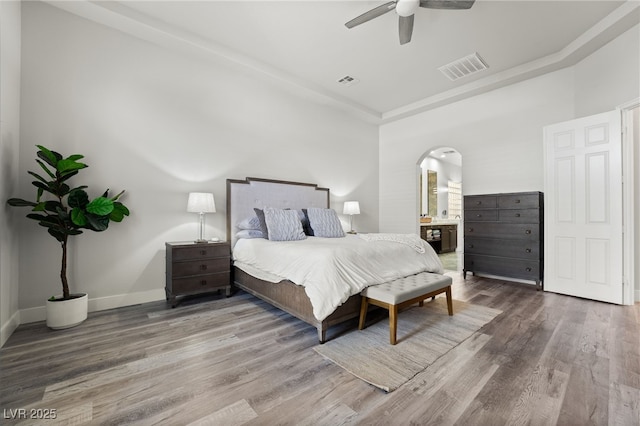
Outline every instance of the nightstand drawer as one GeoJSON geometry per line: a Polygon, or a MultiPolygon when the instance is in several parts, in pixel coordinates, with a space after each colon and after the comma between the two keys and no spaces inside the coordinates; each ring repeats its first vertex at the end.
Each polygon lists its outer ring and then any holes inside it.
{"type": "Polygon", "coordinates": [[[206,259],[191,261],[174,262],[172,266],[172,277],[174,278],[181,277],[214,273],[221,272],[230,272],[230,257],[219,257],[221,258],[206,259]]]}
{"type": "Polygon", "coordinates": [[[230,257],[230,250],[228,244],[220,243],[204,243],[191,246],[180,246],[172,248],[172,257],[174,261],[187,260],[191,260],[203,258],[224,257],[230,257]]]}
{"type": "Polygon", "coordinates": [[[230,272],[222,272],[220,273],[182,278],[177,278],[173,280],[173,287],[172,289],[174,294],[194,294],[216,289],[229,287],[230,283],[230,272]]]}

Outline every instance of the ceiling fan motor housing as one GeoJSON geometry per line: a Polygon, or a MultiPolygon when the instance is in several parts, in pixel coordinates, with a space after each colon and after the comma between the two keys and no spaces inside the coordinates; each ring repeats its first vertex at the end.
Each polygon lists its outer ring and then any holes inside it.
{"type": "Polygon", "coordinates": [[[396,6],[395,8],[396,12],[399,16],[406,17],[410,16],[414,14],[418,8],[421,0],[397,0],[396,6]]]}

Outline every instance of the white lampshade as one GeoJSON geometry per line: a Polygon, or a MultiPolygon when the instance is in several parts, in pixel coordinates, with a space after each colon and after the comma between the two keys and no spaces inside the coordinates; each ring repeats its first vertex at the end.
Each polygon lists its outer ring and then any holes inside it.
{"type": "Polygon", "coordinates": [[[359,202],[357,201],[347,201],[344,203],[343,214],[349,215],[360,214],[359,202]]]}
{"type": "Polygon", "coordinates": [[[187,212],[198,213],[212,213],[216,212],[214,197],[212,193],[191,192],[188,199],[187,212]]]}

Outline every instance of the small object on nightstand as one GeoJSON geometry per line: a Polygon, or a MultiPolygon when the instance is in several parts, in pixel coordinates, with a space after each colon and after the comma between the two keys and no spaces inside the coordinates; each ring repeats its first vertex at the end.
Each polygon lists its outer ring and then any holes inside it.
{"type": "Polygon", "coordinates": [[[224,290],[227,297],[231,296],[231,254],[229,241],[205,244],[190,242],[166,242],[166,285],[165,289],[167,301],[171,302],[172,308],[177,305],[176,296],[191,295],[224,290]]]}

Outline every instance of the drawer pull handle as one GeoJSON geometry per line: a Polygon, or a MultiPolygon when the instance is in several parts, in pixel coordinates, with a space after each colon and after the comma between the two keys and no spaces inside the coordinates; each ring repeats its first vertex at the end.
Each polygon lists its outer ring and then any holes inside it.
{"type": "Polygon", "coordinates": [[[483,203],[481,201],[476,201],[478,202],[475,204],[480,205],[483,203]]]}
{"type": "Polygon", "coordinates": [[[474,229],[473,228],[469,228],[468,231],[469,232],[473,232],[474,229]]]}
{"type": "Polygon", "coordinates": [[[532,270],[532,268],[531,267],[527,267],[526,270],[527,272],[531,272],[532,270]]]}
{"type": "Polygon", "coordinates": [[[205,286],[207,284],[207,280],[201,280],[200,284],[203,286],[205,286]]]}
{"type": "Polygon", "coordinates": [[[483,216],[481,214],[477,214],[477,215],[475,216],[479,218],[483,216]]]}
{"type": "Polygon", "coordinates": [[[207,270],[207,265],[200,265],[200,269],[203,270],[207,270]]]}
{"type": "Polygon", "coordinates": [[[515,216],[515,217],[519,217],[522,215],[520,213],[516,213],[515,216]]]}
{"type": "Polygon", "coordinates": [[[467,247],[472,248],[474,248],[474,246],[475,245],[471,244],[467,247]]]}
{"type": "Polygon", "coordinates": [[[531,230],[527,230],[526,229],[525,234],[531,234],[532,233],[531,230]]]}
{"type": "Polygon", "coordinates": [[[529,248],[528,248],[524,251],[527,253],[531,253],[533,251],[529,248]]]}
{"type": "Polygon", "coordinates": [[[520,199],[518,199],[514,201],[516,202],[514,203],[519,204],[521,202],[520,199]]]}
{"type": "Polygon", "coordinates": [[[202,250],[201,249],[200,254],[204,256],[204,254],[205,256],[207,252],[206,251],[206,250],[202,250]]]}

